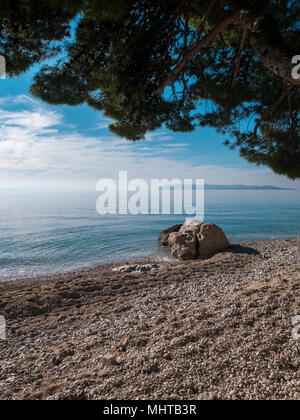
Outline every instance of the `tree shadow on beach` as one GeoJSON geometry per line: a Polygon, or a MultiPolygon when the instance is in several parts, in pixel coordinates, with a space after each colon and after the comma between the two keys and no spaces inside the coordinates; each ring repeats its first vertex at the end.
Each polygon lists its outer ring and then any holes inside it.
{"type": "Polygon", "coordinates": [[[260,252],[253,248],[244,246],[242,245],[231,245],[227,251],[235,254],[239,254],[256,255],[261,255],[260,252]]]}

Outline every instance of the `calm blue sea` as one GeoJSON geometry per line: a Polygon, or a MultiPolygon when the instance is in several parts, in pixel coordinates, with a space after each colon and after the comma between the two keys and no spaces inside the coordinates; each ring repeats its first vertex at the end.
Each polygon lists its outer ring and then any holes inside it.
{"type": "MultiPolygon", "coordinates": [[[[0,279],[15,278],[66,271],[90,266],[98,263],[119,260],[129,260],[133,258],[152,255],[167,255],[155,244],[160,231],[174,224],[183,222],[186,216],[99,216],[96,210],[96,195],[84,193],[50,193],[34,193],[26,194],[0,192],[0,279]]],[[[215,223],[222,227],[230,239],[234,243],[264,239],[300,236],[300,194],[296,191],[206,191],[206,221],[215,223]]]]}

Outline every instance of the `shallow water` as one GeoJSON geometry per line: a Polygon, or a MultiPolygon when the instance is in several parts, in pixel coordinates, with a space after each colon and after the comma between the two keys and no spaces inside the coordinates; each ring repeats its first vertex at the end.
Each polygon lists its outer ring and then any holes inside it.
{"type": "MultiPolygon", "coordinates": [[[[96,195],[84,193],[73,194],[69,193],[46,194],[34,193],[26,194],[1,192],[0,209],[0,279],[55,273],[89,266],[97,263],[128,259],[152,255],[165,255],[156,243],[160,231],[174,224],[183,222],[186,217],[177,215],[135,216],[99,216],[96,210],[96,195]]],[[[207,191],[205,207],[206,221],[215,223],[222,227],[232,243],[239,242],[300,236],[300,199],[298,191],[207,191]]]]}

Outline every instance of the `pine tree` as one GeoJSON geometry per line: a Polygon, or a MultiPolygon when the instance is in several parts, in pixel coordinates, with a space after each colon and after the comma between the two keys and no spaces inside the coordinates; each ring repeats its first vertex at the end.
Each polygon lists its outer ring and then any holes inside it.
{"type": "MultiPolygon", "coordinates": [[[[300,53],[299,21],[300,3],[296,0],[163,0],[91,0],[72,2],[57,1],[28,2],[20,0],[16,2],[20,19],[8,17],[10,23],[23,21],[29,37],[19,35],[17,47],[12,48],[11,73],[16,74],[47,55],[54,45],[63,46],[64,55],[52,66],[44,66],[36,75],[30,93],[50,103],[75,105],[86,103],[95,110],[104,111],[105,115],[115,121],[110,127],[113,133],[134,141],[143,139],[147,133],[165,125],[173,131],[191,132],[196,126],[216,128],[226,139],[225,144],[231,147],[238,147],[242,156],[252,163],[267,165],[277,173],[286,175],[294,179],[300,177],[299,98],[300,79],[292,77],[292,58],[300,53]],[[66,44],[65,37],[72,26],[71,21],[77,15],[76,36],[66,44]],[[37,9],[40,3],[46,12],[37,9]],[[72,10],[66,3],[72,3],[72,10]],[[19,59],[17,48],[21,51],[19,59]]],[[[12,45],[9,26],[1,30],[2,50],[12,45]]]]}

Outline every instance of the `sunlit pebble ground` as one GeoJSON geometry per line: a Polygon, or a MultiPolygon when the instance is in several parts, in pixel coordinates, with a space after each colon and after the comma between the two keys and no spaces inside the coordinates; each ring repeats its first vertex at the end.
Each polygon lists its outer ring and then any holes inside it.
{"type": "Polygon", "coordinates": [[[272,241],[243,244],[244,248],[237,247],[208,261],[182,262],[175,261],[163,262],[161,270],[142,274],[123,274],[111,272],[114,265],[103,266],[87,271],[0,286],[0,313],[6,315],[8,322],[8,342],[0,344],[0,396],[5,399],[19,398],[24,399],[300,399],[300,342],[292,339],[292,318],[300,313],[300,239],[286,241],[272,241]],[[117,364],[105,367],[103,359],[108,353],[117,364]]]}

